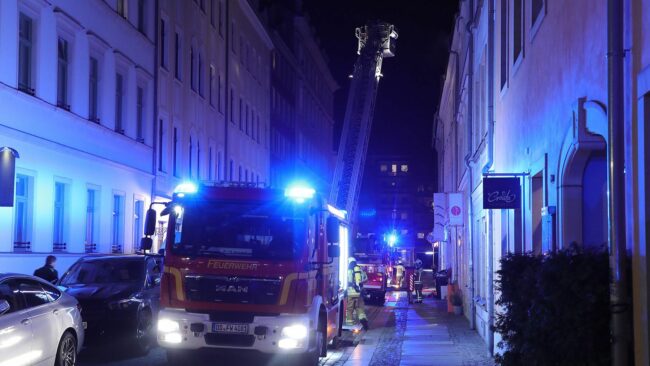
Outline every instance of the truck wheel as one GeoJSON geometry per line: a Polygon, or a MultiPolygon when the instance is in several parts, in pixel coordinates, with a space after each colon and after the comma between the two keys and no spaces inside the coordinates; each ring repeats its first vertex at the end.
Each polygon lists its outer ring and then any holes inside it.
{"type": "Polygon", "coordinates": [[[315,348],[313,351],[305,353],[303,356],[303,359],[300,363],[300,365],[311,366],[318,366],[320,357],[323,352],[323,348],[326,346],[326,342],[324,338],[323,332],[321,329],[317,329],[312,336],[314,337],[315,344],[315,348]]]}

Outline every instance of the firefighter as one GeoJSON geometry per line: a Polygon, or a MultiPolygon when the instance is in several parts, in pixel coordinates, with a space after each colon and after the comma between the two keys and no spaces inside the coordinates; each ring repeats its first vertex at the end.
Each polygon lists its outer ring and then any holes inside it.
{"type": "Polygon", "coordinates": [[[421,260],[417,259],[415,263],[414,285],[416,293],[416,298],[415,302],[418,303],[422,303],[423,299],[423,291],[422,293],[423,287],[422,277],[423,269],[423,264],[421,260]]]}
{"type": "Polygon", "coordinates": [[[356,311],[357,318],[362,325],[364,330],[368,330],[369,326],[365,312],[365,305],[361,293],[363,287],[363,283],[367,280],[367,276],[360,266],[358,266],[355,258],[351,256],[348,260],[348,282],[347,293],[346,321],[349,325],[354,323],[354,312],[356,311]]]}
{"type": "Polygon", "coordinates": [[[403,287],[403,283],[404,277],[406,270],[402,263],[402,261],[400,260],[394,270],[395,270],[396,284],[397,282],[398,289],[402,289],[403,287]]]}

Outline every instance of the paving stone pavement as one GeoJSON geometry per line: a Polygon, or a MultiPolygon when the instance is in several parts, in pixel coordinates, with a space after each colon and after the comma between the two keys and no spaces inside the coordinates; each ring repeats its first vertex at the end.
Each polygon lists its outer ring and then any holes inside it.
{"type": "Polygon", "coordinates": [[[408,305],[404,292],[393,292],[383,308],[377,308],[370,314],[372,329],[366,333],[358,346],[350,353],[343,353],[337,361],[330,365],[355,366],[418,366],[422,365],[449,366],[494,366],[494,361],[488,356],[485,344],[475,331],[469,329],[466,318],[446,313],[446,303],[430,299],[425,300],[425,303],[408,305]]]}

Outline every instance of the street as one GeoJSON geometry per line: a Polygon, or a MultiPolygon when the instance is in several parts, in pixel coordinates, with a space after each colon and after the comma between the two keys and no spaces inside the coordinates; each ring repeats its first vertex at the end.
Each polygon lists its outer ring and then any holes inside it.
{"type": "MultiPolygon", "coordinates": [[[[393,292],[388,295],[384,307],[370,306],[366,307],[371,326],[370,330],[364,334],[358,345],[329,350],[326,358],[322,359],[320,364],[324,366],[402,366],[422,365],[453,366],[484,366],[493,365],[483,343],[478,335],[468,328],[466,318],[445,313],[446,303],[439,300],[428,299],[422,304],[408,304],[405,292],[393,292]]],[[[122,366],[137,365],[168,365],[165,354],[161,348],[157,347],[144,357],[134,357],[122,354],[113,347],[107,347],[100,352],[85,350],[80,354],[79,365],[118,365],[122,366]]],[[[277,362],[237,357],[219,358],[220,362],[215,362],[209,355],[199,360],[197,364],[211,365],[216,364],[274,364],[277,362]]]]}

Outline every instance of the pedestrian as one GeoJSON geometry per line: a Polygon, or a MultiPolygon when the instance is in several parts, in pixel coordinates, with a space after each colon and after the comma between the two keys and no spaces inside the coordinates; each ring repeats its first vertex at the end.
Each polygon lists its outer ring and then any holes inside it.
{"type": "Polygon", "coordinates": [[[365,273],[357,263],[355,257],[350,257],[348,260],[348,286],[346,292],[347,297],[346,312],[346,322],[349,324],[354,324],[354,315],[355,311],[359,321],[362,325],[364,330],[368,330],[369,326],[365,311],[365,304],[361,295],[363,284],[367,279],[367,275],[365,273]]]}
{"type": "Polygon", "coordinates": [[[416,298],[415,303],[422,303],[423,299],[423,283],[422,278],[423,268],[423,264],[421,260],[417,259],[415,263],[414,285],[416,293],[416,298]]]}
{"type": "Polygon", "coordinates": [[[402,263],[401,259],[395,268],[396,276],[396,281],[398,286],[398,290],[403,288],[403,283],[404,277],[406,270],[402,263]]]}
{"type": "Polygon", "coordinates": [[[39,268],[34,272],[34,276],[39,277],[55,285],[58,280],[58,273],[55,266],[57,259],[54,255],[48,255],[46,258],[46,262],[44,266],[39,268]]]}

